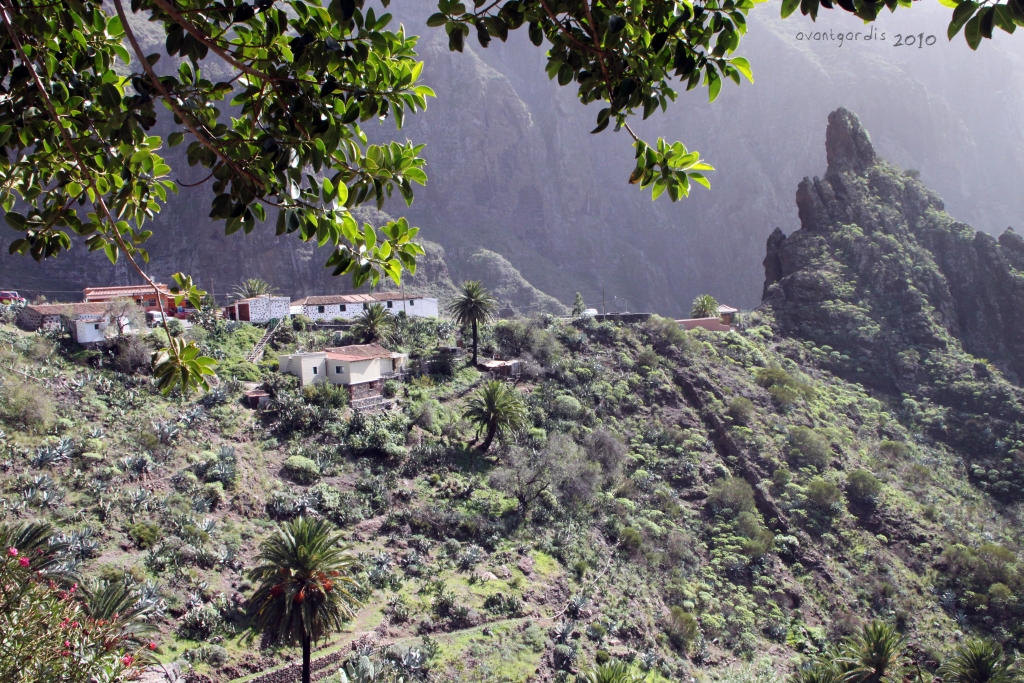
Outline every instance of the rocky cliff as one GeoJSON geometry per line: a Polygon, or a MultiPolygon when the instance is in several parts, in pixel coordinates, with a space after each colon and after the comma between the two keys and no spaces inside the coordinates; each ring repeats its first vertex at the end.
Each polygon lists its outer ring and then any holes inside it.
{"type": "Polygon", "coordinates": [[[920,421],[925,434],[970,446],[977,457],[995,459],[1021,453],[1022,393],[1019,387],[1024,375],[1024,239],[1008,229],[998,240],[957,221],[945,212],[942,200],[915,177],[880,159],[858,118],[843,108],[830,113],[826,139],[828,167],[824,176],[801,181],[796,197],[801,228],[787,237],[779,228],[768,239],[762,307],[773,314],[779,334],[803,339],[822,364],[841,375],[879,391],[920,421]]]}

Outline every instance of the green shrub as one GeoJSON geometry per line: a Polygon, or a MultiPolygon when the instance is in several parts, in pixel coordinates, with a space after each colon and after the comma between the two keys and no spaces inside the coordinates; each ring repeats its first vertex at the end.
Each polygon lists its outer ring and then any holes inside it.
{"type": "Polygon", "coordinates": [[[755,412],[755,407],[752,401],[745,397],[740,396],[732,399],[729,404],[727,411],[729,415],[736,423],[745,425],[749,423],[755,412]]]}
{"type": "Polygon", "coordinates": [[[314,323],[309,317],[302,314],[298,314],[291,316],[292,329],[296,331],[304,331],[314,323]]]}
{"type": "Polygon", "coordinates": [[[643,326],[644,331],[648,335],[650,342],[655,349],[663,352],[673,347],[683,351],[691,351],[696,344],[682,328],[680,324],[673,319],[654,315],[643,326]]]}
{"type": "Polygon", "coordinates": [[[11,381],[0,386],[0,416],[7,422],[23,426],[27,431],[39,433],[47,431],[52,425],[56,416],[54,408],[54,402],[44,389],[37,384],[28,383],[19,381],[11,381]]]}
{"type": "Polygon", "coordinates": [[[295,455],[288,458],[284,464],[284,474],[293,481],[300,484],[307,485],[316,482],[320,477],[320,467],[312,460],[303,456],[295,455]]]}
{"type": "Polygon", "coordinates": [[[866,505],[875,505],[882,488],[882,483],[870,472],[863,469],[858,469],[850,473],[847,478],[846,487],[847,496],[854,502],[866,505]]]}
{"type": "Polygon", "coordinates": [[[696,618],[680,606],[672,606],[664,630],[673,646],[684,652],[700,637],[700,628],[696,618]]]}
{"type": "Polygon", "coordinates": [[[205,483],[202,490],[204,498],[210,502],[211,508],[217,508],[224,499],[224,487],[223,483],[219,481],[205,483]]]}
{"type": "Polygon", "coordinates": [[[595,652],[595,663],[599,666],[606,664],[610,661],[610,654],[606,650],[600,649],[595,652]]]}
{"type": "Polygon", "coordinates": [[[552,403],[552,410],[553,414],[559,417],[567,419],[575,419],[582,411],[582,407],[579,401],[571,395],[561,395],[556,397],[552,403]]]}
{"type": "Polygon", "coordinates": [[[792,475],[790,471],[787,467],[783,466],[778,468],[773,472],[772,479],[773,483],[778,489],[783,489],[792,481],[792,475]]]}
{"type": "Polygon", "coordinates": [[[652,348],[645,348],[636,356],[636,363],[637,367],[657,368],[659,364],[660,357],[652,348]]]}
{"type": "Polygon", "coordinates": [[[128,526],[128,535],[139,549],[144,550],[152,547],[161,536],[161,529],[159,525],[154,522],[148,521],[142,521],[128,526]]]}
{"type": "Polygon", "coordinates": [[[756,509],[753,489],[744,479],[733,477],[729,477],[713,484],[710,488],[706,502],[706,506],[710,509],[713,514],[720,514],[729,518],[736,517],[742,512],[752,512],[756,509]]]}
{"type": "Polygon", "coordinates": [[[816,430],[801,426],[794,426],[789,431],[789,456],[800,466],[812,466],[824,471],[832,459],[832,449],[827,439],[816,430]]]}
{"type": "Polygon", "coordinates": [[[260,380],[262,376],[257,365],[246,361],[224,361],[218,369],[218,374],[224,377],[229,377],[241,381],[248,381],[255,382],[260,380]]]}
{"type": "Polygon", "coordinates": [[[808,502],[816,511],[828,515],[835,515],[842,500],[842,494],[839,488],[833,483],[820,477],[816,477],[808,483],[806,490],[806,497],[808,502]]]}
{"type": "Polygon", "coordinates": [[[756,372],[756,382],[768,390],[774,402],[782,409],[786,409],[792,406],[801,395],[809,399],[815,394],[813,388],[809,385],[796,379],[780,368],[762,368],[756,372]]]}
{"type": "Polygon", "coordinates": [[[906,443],[896,441],[884,440],[879,445],[879,449],[880,453],[891,458],[900,459],[904,458],[907,454],[909,449],[906,443]]]}

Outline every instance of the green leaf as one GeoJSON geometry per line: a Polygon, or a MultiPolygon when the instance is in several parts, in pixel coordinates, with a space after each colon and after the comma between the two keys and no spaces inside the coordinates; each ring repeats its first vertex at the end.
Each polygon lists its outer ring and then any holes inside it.
{"type": "Polygon", "coordinates": [[[709,83],[708,81],[709,93],[709,102],[712,102],[716,99],[720,92],[722,87],[722,80],[716,72],[712,71],[708,73],[709,83]]]}
{"type": "Polygon", "coordinates": [[[947,30],[947,37],[951,40],[971,18],[980,6],[972,0],[967,0],[959,5],[954,12],[947,30]]]}
{"type": "Polygon", "coordinates": [[[741,57],[732,58],[729,63],[752,83],[754,82],[752,71],[748,59],[741,57]]]}
{"type": "Polygon", "coordinates": [[[981,38],[981,15],[977,14],[968,21],[965,27],[964,31],[966,42],[972,50],[976,50],[980,44],[981,38]]]}
{"type": "Polygon", "coordinates": [[[781,18],[788,18],[800,5],[801,0],[783,0],[781,10],[781,18]]]}

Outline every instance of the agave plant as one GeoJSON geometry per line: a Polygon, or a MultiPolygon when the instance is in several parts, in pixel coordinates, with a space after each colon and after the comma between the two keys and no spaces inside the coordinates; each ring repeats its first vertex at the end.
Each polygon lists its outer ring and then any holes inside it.
{"type": "Polygon", "coordinates": [[[581,594],[575,594],[569,597],[566,607],[566,613],[574,619],[578,619],[582,614],[584,609],[586,608],[590,601],[588,596],[581,594]]]}
{"type": "Polygon", "coordinates": [[[154,431],[160,443],[164,445],[170,445],[177,436],[180,430],[176,425],[163,421],[154,422],[154,431]]]}
{"type": "Polygon", "coordinates": [[[602,664],[595,668],[585,671],[580,678],[584,683],[635,683],[640,679],[631,672],[629,665],[621,661],[616,661],[618,662],[602,664]]]}
{"type": "Polygon", "coordinates": [[[552,635],[556,643],[566,643],[571,642],[576,630],[577,625],[575,621],[570,619],[564,619],[552,627],[552,635]]]}
{"type": "Polygon", "coordinates": [[[471,545],[464,550],[457,558],[457,565],[461,570],[466,571],[473,569],[477,565],[484,559],[484,552],[479,546],[471,545]]]}

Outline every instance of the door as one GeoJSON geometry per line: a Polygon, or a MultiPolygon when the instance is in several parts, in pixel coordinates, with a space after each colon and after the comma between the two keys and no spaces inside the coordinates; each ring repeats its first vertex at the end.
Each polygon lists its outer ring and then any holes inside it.
{"type": "Polygon", "coordinates": [[[250,309],[248,303],[240,303],[237,305],[238,311],[238,317],[240,321],[250,321],[250,309]]]}

